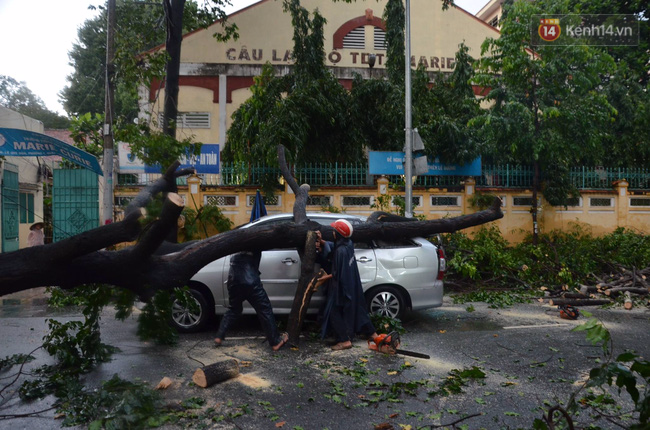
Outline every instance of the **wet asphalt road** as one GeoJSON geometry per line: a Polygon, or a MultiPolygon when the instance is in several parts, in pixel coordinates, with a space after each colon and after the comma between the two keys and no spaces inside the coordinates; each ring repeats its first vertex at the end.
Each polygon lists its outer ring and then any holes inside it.
{"type": "MultiPolygon", "coordinates": [[[[451,423],[471,415],[459,424],[468,429],[501,429],[532,428],[533,419],[541,417],[547,405],[565,402],[602,356],[601,349],[586,342],[584,333],[570,330],[587,319],[572,321],[560,319],[556,308],[538,303],[519,305],[506,309],[489,309],[486,304],[473,303],[473,313],[447,299],[443,307],[409,314],[403,323],[408,332],[402,336],[402,348],[430,354],[430,360],[370,352],[364,340],[358,340],[351,350],[334,352],[306,330],[300,345],[273,353],[265,342],[255,318],[244,318],[222,347],[214,349],[212,341],[216,327],[205,332],[181,336],[177,347],[165,347],[137,340],[135,316],[124,322],[114,320],[112,311],[107,310],[102,320],[102,340],[121,349],[110,362],[101,365],[86,377],[87,384],[94,387],[116,374],[124,379],[145,381],[153,387],[166,375],[174,383],[162,393],[167,402],[173,404],[192,397],[205,398],[205,408],[194,412],[206,418],[185,421],[164,428],[184,428],[245,429],[373,429],[377,424],[388,423],[395,429],[408,424],[412,429],[451,423]],[[190,384],[192,375],[197,368],[227,358],[236,358],[241,364],[240,377],[203,389],[190,384]],[[462,393],[445,396],[433,395],[454,369],[469,369],[475,367],[485,374],[485,379],[468,382],[462,393]]],[[[46,331],[46,318],[81,319],[77,310],[52,311],[45,306],[0,306],[0,359],[18,353],[30,353],[39,346],[46,331]]],[[[589,309],[611,331],[616,353],[630,348],[646,358],[650,357],[650,309],[640,308],[633,311],[589,309]]],[[[0,415],[40,411],[51,405],[52,399],[26,404],[19,402],[12,386],[3,390],[16,371],[12,369],[0,371],[0,415]]],[[[0,420],[0,429],[40,429],[61,428],[51,409],[35,417],[0,420]]],[[[25,367],[25,371],[52,361],[42,349],[34,353],[38,360],[25,367]]],[[[619,428],[614,425],[600,422],[601,428],[619,428]]]]}

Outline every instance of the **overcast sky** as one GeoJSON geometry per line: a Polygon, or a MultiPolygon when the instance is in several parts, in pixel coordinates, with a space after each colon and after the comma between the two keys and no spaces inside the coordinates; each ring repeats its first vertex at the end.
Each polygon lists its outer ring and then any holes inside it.
{"type": "MultiPolygon", "coordinates": [[[[67,84],[66,77],[72,73],[72,68],[69,64],[68,53],[77,39],[77,30],[86,20],[94,17],[99,11],[87,9],[90,4],[97,5],[101,2],[86,0],[0,0],[0,75],[6,75],[26,84],[29,89],[43,100],[49,109],[64,114],[64,110],[58,100],[58,94],[67,84]]],[[[489,0],[456,0],[456,4],[472,13],[476,13],[489,0]]],[[[228,13],[238,10],[258,0],[232,0],[233,6],[228,9],[228,13]]]]}

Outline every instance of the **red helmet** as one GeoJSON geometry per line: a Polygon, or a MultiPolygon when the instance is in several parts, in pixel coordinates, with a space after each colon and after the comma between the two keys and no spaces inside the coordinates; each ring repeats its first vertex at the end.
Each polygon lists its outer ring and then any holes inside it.
{"type": "Polygon", "coordinates": [[[353,231],[353,227],[351,223],[348,221],[344,219],[339,219],[334,222],[331,225],[340,235],[346,238],[348,238],[352,235],[353,231]]]}

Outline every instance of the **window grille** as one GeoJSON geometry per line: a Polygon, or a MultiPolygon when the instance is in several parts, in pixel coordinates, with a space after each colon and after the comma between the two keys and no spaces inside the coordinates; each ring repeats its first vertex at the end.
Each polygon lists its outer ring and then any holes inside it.
{"type": "Polygon", "coordinates": [[[593,207],[613,207],[613,199],[611,198],[590,198],[590,206],[593,207]]]}
{"type": "Polygon", "coordinates": [[[459,196],[431,196],[431,206],[460,206],[459,200],[459,196]]]}
{"type": "Polygon", "coordinates": [[[493,27],[497,27],[498,25],[498,16],[495,16],[493,19],[488,22],[489,25],[493,27]]]}
{"type": "Polygon", "coordinates": [[[573,197],[575,198],[568,198],[566,202],[566,206],[571,207],[576,207],[581,206],[581,198],[577,197],[573,197]]]}
{"type": "MultiPolygon", "coordinates": [[[[532,197],[513,197],[513,206],[521,206],[532,207],[533,203],[533,201],[532,197]]],[[[537,207],[541,206],[539,204],[539,199],[537,207]]]]}
{"type": "Polygon", "coordinates": [[[344,36],[343,43],[343,48],[350,49],[365,49],[365,31],[363,25],[352,30],[344,36]]]}
{"type": "MultiPolygon", "coordinates": [[[[420,196],[412,196],[412,207],[415,207],[422,206],[422,197],[420,196]]],[[[397,203],[402,200],[399,199],[405,200],[403,196],[393,196],[392,203],[393,206],[401,206],[397,203]]]]}
{"type": "Polygon", "coordinates": [[[237,206],[237,196],[217,195],[208,195],[204,196],[205,205],[222,206],[237,206]]]}
{"type": "MultiPolygon", "coordinates": [[[[265,205],[266,206],[276,206],[280,205],[280,196],[276,195],[270,197],[270,198],[263,195],[262,196],[263,201],[265,205]]],[[[248,195],[247,198],[247,206],[253,206],[255,199],[255,195],[248,195]]]]}
{"type": "Polygon", "coordinates": [[[634,197],[630,199],[630,206],[641,207],[646,207],[650,206],[650,198],[642,198],[634,197]]]}
{"type": "MultiPolygon", "coordinates": [[[[178,128],[205,129],[211,128],[211,117],[210,112],[179,112],[176,119],[177,127],[178,128]]],[[[159,115],[159,123],[162,124],[163,122],[163,115],[161,112],[159,115]]]]}
{"type": "Polygon", "coordinates": [[[307,201],[307,206],[330,206],[332,201],[332,197],[331,196],[319,195],[309,195],[307,201]]]}
{"type": "Polygon", "coordinates": [[[372,204],[372,200],[370,196],[342,196],[342,206],[369,206],[372,204]]]}
{"type": "Polygon", "coordinates": [[[556,207],[558,207],[562,208],[566,206],[567,207],[578,207],[582,206],[582,199],[579,197],[571,197],[566,200],[565,204],[556,205],[556,207]]]}
{"type": "Polygon", "coordinates": [[[377,50],[386,50],[386,44],[385,37],[386,39],[386,34],[384,30],[378,27],[374,27],[374,49],[377,50]]]}
{"type": "Polygon", "coordinates": [[[125,207],[129,205],[134,199],[136,197],[130,196],[115,196],[114,199],[114,206],[119,207],[125,207]]]}

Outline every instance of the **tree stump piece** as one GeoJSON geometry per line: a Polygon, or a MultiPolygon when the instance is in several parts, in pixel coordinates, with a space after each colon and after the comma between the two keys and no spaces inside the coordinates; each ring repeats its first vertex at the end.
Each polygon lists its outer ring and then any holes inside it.
{"type": "Polygon", "coordinates": [[[205,366],[196,370],[191,380],[197,385],[203,388],[209,387],[215,384],[235,377],[239,375],[239,365],[237,359],[229,359],[205,366]]]}

